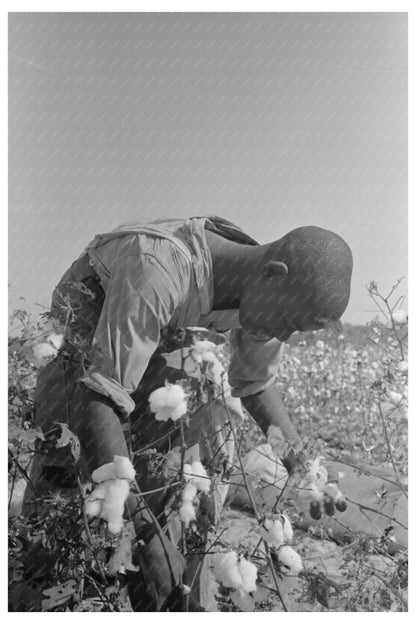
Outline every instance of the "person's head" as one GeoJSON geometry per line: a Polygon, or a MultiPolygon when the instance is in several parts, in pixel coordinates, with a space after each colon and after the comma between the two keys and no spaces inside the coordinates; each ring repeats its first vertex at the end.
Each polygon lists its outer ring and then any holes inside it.
{"type": "Polygon", "coordinates": [[[349,300],[352,268],[352,254],[350,248],[342,238],[333,232],[314,226],[304,226],[291,231],[281,239],[265,246],[265,250],[257,269],[250,278],[240,300],[240,321],[243,327],[256,331],[262,331],[284,341],[295,331],[306,331],[320,329],[339,319],[345,310],[349,300]]]}

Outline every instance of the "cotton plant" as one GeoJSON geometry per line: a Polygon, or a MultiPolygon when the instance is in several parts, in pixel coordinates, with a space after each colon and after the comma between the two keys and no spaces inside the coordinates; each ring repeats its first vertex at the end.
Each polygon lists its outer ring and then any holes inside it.
{"type": "Polygon", "coordinates": [[[232,396],[227,373],[221,361],[217,356],[222,347],[209,340],[194,340],[191,346],[176,350],[170,353],[166,353],[162,354],[168,366],[179,370],[183,370],[189,377],[202,381],[204,377],[217,386],[217,398],[224,400],[226,406],[234,417],[236,425],[240,425],[244,421],[245,416],[242,410],[240,399],[232,396]]]}

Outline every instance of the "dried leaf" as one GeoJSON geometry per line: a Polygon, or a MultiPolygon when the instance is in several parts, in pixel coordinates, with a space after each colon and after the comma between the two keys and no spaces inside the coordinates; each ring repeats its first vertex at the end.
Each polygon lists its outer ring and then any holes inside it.
{"type": "Polygon", "coordinates": [[[75,461],[78,461],[80,454],[80,443],[78,438],[69,428],[67,424],[63,423],[57,423],[61,428],[61,432],[60,437],[56,440],[55,445],[56,448],[61,448],[65,447],[69,445],[71,453],[75,461]]]}
{"type": "Polygon", "coordinates": [[[129,521],[123,529],[120,539],[115,551],[111,557],[107,567],[108,574],[114,576],[119,572],[124,572],[125,570],[136,571],[140,569],[132,563],[132,540],[135,535],[133,523],[129,521]]]}
{"type": "Polygon", "coordinates": [[[42,600],[42,610],[47,611],[55,608],[63,604],[73,596],[77,593],[77,583],[73,580],[71,580],[59,585],[43,590],[43,594],[47,597],[42,600]]]}

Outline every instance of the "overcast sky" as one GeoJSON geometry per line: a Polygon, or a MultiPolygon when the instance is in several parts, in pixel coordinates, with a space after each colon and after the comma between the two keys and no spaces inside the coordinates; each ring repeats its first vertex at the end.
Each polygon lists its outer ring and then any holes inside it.
{"type": "Polygon", "coordinates": [[[373,279],[386,289],[407,272],[407,16],[403,13],[326,13],[200,14],[22,13],[9,15],[9,274],[11,305],[22,295],[31,309],[35,302],[48,306],[54,284],[96,232],[104,232],[125,221],[172,216],[217,214],[232,220],[262,243],[274,240],[295,227],[312,224],[337,231],[352,247],[355,262],[352,295],[344,320],[360,324],[370,319],[374,311],[364,286],[373,279]]]}

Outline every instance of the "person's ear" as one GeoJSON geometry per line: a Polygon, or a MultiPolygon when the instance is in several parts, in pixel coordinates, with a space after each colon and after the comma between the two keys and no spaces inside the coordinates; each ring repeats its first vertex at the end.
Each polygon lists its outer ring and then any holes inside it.
{"type": "Polygon", "coordinates": [[[266,278],[272,278],[280,276],[286,277],[289,272],[288,266],[284,262],[272,260],[266,263],[262,268],[262,276],[266,278]]]}

